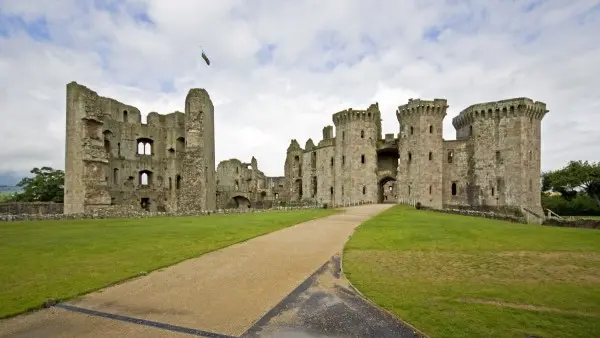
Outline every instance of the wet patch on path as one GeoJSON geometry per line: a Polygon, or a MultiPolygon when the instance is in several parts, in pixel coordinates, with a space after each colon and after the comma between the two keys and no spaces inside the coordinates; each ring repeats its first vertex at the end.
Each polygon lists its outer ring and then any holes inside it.
{"type": "Polygon", "coordinates": [[[257,322],[241,336],[245,338],[257,337],[282,338],[369,337],[385,338],[421,337],[418,333],[395,317],[373,305],[355,292],[341,273],[340,257],[336,255],[257,322]]]}

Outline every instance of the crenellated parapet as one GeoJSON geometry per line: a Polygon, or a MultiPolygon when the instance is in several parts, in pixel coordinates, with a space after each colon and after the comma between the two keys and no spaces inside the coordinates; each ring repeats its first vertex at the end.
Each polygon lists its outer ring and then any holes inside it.
{"type": "Polygon", "coordinates": [[[296,139],[292,139],[288,148],[287,147],[287,151],[288,153],[296,151],[303,151],[303,150],[300,146],[297,140],[296,139]]]}
{"type": "Polygon", "coordinates": [[[355,121],[370,121],[378,123],[381,119],[381,115],[379,110],[378,103],[374,103],[369,106],[366,110],[355,110],[351,108],[338,112],[333,115],[333,122],[336,127],[341,125],[355,121]]]}
{"type": "Polygon", "coordinates": [[[444,117],[446,113],[448,107],[446,99],[436,99],[430,100],[414,99],[410,98],[407,104],[399,106],[396,111],[398,121],[405,117],[413,115],[427,115],[444,117]]]}
{"type": "Polygon", "coordinates": [[[481,119],[516,117],[522,116],[541,120],[548,111],[545,103],[533,100],[525,97],[521,97],[492,102],[481,103],[472,105],[460,112],[452,121],[454,127],[458,129],[471,124],[475,121],[481,119]]]}

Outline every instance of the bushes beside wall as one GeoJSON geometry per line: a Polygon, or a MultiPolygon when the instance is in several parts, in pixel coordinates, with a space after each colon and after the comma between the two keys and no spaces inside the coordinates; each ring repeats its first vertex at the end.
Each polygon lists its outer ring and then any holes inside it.
{"type": "Polygon", "coordinates": [[[591,198],[586,194],[579,194],[570,200],[568,200],[560,196],[549,196],[542,193],[542,206],[544,209],[549,209],[561,216],[600,216],[600,209],[595,200],[591,198]]]}

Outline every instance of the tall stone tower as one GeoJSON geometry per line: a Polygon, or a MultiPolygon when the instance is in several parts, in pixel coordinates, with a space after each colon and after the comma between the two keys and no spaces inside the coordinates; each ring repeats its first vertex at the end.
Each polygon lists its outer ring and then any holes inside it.
{"type": "Polygon", "coordinates": [[[185,211],[214,210],[216,206],[215,154],[214,107],[207,90],[196,88],[190,90],[186,96],[185,111],[185,153],[182,168],[183,175],[179,197],[179,210],[185,211]]]}
{"type": "Polygon", "coordinates": [[[301,200],[303,196],[302,167],[302,159],[304,150],[300,146],[296,139],[292,139],[287,151],[284,169],[286,180],[288,186],[286,188],[291,201],[297,201],[301,200]]]}
{"type": "Polygon", "coordinates": [[[443,199],[442,191],[443,187],[443,140],[442,135],[443,121],[448,107],[446,99],[436,99],[429,101],[418,99],[410,99],[408,103],[398,107],[396,112],[398,121],[400,125],[398,170],[398,197],[400,201],[404,200],[419,202],[426,206],[442,209],[443,199]]]}
{"type": "Polygon", "coordinates": [[[457,139],[467,140],[467,147],[470,159],[469,164],[468,201],[470,205],[507,206],[524,206],[542,215],[541,198],[541,121],[547,112],[545,103],[526,98],[516,98],[500,101],[476,104],[464,109],[452,122],[457,131],[457,139]]]}
{"type": "Polygon", "coordinates": [[[66,119],[65,175],[64,213],[68,214],[89,212],[95,209],[111,205],[111,198],[106,178],[109,172],[108,163],[108,155],[104,146],[103,126],[105,118],[101,100],[97,93],[75,82],[70,82],[67,86],[66,119]]]}
{"type": "Polygon", "coordinates": [[[381,115],[377,103],[369,106],[368,110],[356,110],[350,109],[339,112],[333,115],[333,121],[336,128],[335,157],[335,178],[334,197],[335,203],[366,201],[376,201],[378,193],[377,172],[377,160],[376,143],[381,137],[381,115]]]}

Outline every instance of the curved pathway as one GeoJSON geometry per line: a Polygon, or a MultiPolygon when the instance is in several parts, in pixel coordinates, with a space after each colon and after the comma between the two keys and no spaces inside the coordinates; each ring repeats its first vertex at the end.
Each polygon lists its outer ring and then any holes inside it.
{"type": "Polygon", "coordinates": [[[89,294],[78,299],[46,309],[0,321],[0,337],[187,337],[191,335],[211,337],[237,337],[242,335],[335,255],[342,251],[345,242],[359,224],[391,206],[392,205],[368,205],[346,208],[344,213],[306,222],[210,253],[117,285],[89,294]]]}

